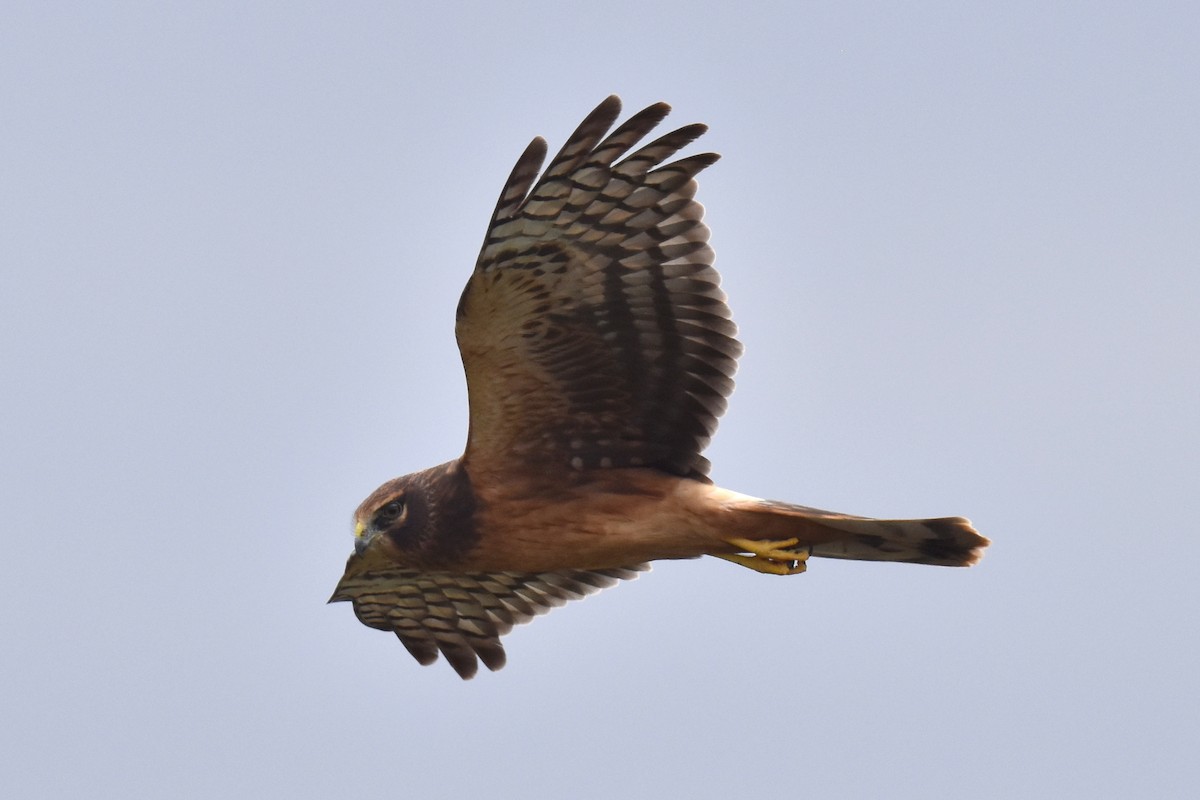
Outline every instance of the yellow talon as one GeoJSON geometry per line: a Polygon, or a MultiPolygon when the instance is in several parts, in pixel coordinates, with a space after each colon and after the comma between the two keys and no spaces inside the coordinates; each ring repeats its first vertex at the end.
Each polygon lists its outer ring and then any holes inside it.
{"type": "Polygon", "coordinates": [[[712,554],[718,557],[762,573],[781,575],[799,574],[805,572],[809,550],[805,547],[801,553],[789,549],[800,543],[797,538],[776,541],[735,538],[724,541],[741,551],[751,555],[735,554],[712,554]]]}

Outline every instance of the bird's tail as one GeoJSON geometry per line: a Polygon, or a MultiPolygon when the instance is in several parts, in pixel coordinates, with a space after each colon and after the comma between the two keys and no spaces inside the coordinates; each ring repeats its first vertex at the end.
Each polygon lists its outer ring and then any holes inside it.
{"type": "Polygon", "coordinates": [[[809,547],[811,556],[868,561],[891,561],[946,566],[968,566],[977,562],[990,542],[973,528],[969,520],[961,517],[909,520],[887,520],[858,517],[775,501],[754,500],[737,506],[739,511],[748,512],[741,518],[746,524],[745,536],[756,530],[754,537],[764,534],[773,538],[798,538],[802,547],[809,547]]]}

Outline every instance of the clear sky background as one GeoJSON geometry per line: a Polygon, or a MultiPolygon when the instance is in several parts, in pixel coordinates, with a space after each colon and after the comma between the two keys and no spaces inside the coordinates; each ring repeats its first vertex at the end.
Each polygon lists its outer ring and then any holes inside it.
{"type": "Polygon", "coordinates": [[[628,797],[1196,797],[1200,732],[1200,533],[1200,14],[1192,4],[726,3],[77,3],[8,3],[0,29],[0,496],[4,529],[0,553],[0,795],[31,798],[628,797]],[[420,668],[393,637],[360,626],[347,604],[325,605],[351,549],[350,512],[382,480],[457,456],[466,437],[466,395],[453,337],[453,311],[505,176],[534,134],[558,146],[593,105],[615,91],[631,112],[660,99],[675,105],[670,123],[710,123],[701,147],[725,156],[700,179],[718,262],[747,349],[729,411],[710,452],[717,482],[740,491],[871,516],[968,515],[995,545],[973,570],[821,561],[797,578],[762,576],[715,559],[658,564],[651,574],[522,627],[508,637],[509,667],[464,684],[445,664],[420,668]]]}

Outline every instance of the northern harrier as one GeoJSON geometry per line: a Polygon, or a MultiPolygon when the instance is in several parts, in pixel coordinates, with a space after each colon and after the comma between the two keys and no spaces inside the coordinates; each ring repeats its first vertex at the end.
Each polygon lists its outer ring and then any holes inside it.
{"type": "Polygon", "coordinates": [[[468,381],[470,427],[462,458],[382,484],[355,512],[355,548],[331,601],[352,601],[356,616],[367,626],[395,633],[420,664],[431,664],[441,652],[462,679],[475,675],[479,658],[492,671],[506,663],[500,636],[549,609],[637,575],[652,560],[716,556],[767,574],[800,574],[808,556],[960,566],[975,563],[988,543],[965,519],[876,520],[756,498],[716,487],[703,452],[726,405],[741,347],[716,273],[693,177],[719,158],[710,152],[663,163],[706,131],[704,124],[688,125],[632,150],[670,111],[663,102],[646,108],[610,133],[621,103],[611,95],[585,119],[539,178],[548,145],[536,137],[518,160],[500,196],[475,268],[458,304],[456,334],[468,381]]]}

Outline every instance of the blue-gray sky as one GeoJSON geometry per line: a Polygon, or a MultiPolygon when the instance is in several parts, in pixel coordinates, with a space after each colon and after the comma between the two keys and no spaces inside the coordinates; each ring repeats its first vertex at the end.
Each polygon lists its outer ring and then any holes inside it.
{"type": "Polygon", "coordinates": [[[13,797],[767,797],[1188,797],[1197,792],[1200,430],[1200,20],[1189,4],[924,4],[506,3],[70,4],[10,3],[0,30],[0,317],[3,542],[0,557],[0,793],[13,797]],[[700,180],[718,262],[746,348],[736,391],[710,455],[718,482],[741,491],[872,516],[968,515],[995,545],[973,570],[823,561],[798,578],[764,577],[714,559],[660,564],[651,574],[518,629],[507,639],[509,667],[463,684],[444,663],[421,669],[392,637],[360,626],[347,605],[324,606],[351,549],[350,512],[381,480],[457,456],[466,435],[465,391],[453,338],[453,309],[508,169],[534,134],[557,146],[594,104],[616,91],[630,112],[660,99],[676,106],[671,122],[711,125],[699,146],[724,155],[700,180]]]}

